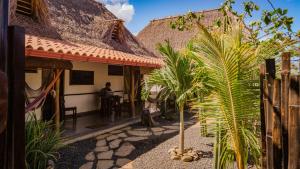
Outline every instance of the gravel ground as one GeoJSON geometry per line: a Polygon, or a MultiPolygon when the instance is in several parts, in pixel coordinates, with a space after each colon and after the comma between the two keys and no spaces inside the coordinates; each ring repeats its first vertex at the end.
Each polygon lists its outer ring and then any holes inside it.
{"type": "MultiPolygon", "coordinates": [[[[205,158],[201,158],[200,160],[189,163],[187,163],[180,161],[175,161],[170,159],[170,155],[168,154],[168,150],[174,147],[174,145],[178,145],[179,140],[179,136],[177,135],[160,144],[156,147],[144,154],[135,159],[132,164],[134,169],[212,169],[213,160],[212,156],[205,158]]],[[[200,129],[199,124],[196,124],[191,127],[185,130],[185,147],[192,147],[196,150],[200,150],[208,153],[210,155],[214,148],[210,145],[214,142],[214,138],[207,138],[201,137],[199,133],[200,129]]]]}
{"type": "MultiPolygon", "coordinates": [[[[56,164],[55,168],[58,169],[114,169],[118,168],[135,169],[142,169],[144,165],[133,167],[132,162],[142,155],[151,151],[161,144],[163,144],[171,138],[177,137],[179,126],[178,120],[169,121],[158,117],[155,118],[158,125],[151,128],[144,127],[139,124],[135,124],[122,129],[116,130],[109,133],[98,136],[94,138],[78,142],[67,146],[59,151],[60,155],[56,164]],[[117,153],[125,143],[130,145],[128,149],[134,148],[132,150],[128,150],[128,154],[125,156],[121,156],[117,153]],[[105,146],[109,146],[110,148],[103,151],[107,152],[105,156],[109,156],[102,161],[101,153],[98,152],[97,148],[105,148],[105,146]],[[110,147],[111,142],[118,142],[115,148],[110,147]],[[124,160],[123,164],[117,163],[121,160],[124,160]],[[115,137],[120,134],[126,137],[115,137]]],[[[190,114],[186,114],[185,120],[186,128],[193,126],[197,121],[190,114]]],[[[186,138],[191,138],[190,135],[199,136],[199,129],[193,129],[194,133],[187,133],[186,138]]],[[[178,139],[175,139],[174,142],[170,143],[169,147],[178,145],[178,139]]],[[[166,161],[171,161],[168,154],[165,154],[166,161]]],[[[185,145],[192,145],[188,139],[185,145]]],[[[147,169],[151,169],[152,167],[146,167],[147,169]]],[[[159,169],[160,168],[154,167],[155,169],[159,169]]],[[[196,140],[194,144],[198,142],[196,140]]]]}

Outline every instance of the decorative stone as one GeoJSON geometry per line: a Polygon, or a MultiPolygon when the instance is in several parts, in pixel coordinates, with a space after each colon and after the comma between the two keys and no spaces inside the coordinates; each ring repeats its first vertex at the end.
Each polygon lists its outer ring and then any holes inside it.
{"type": "Polygon", "coordinates": [[[133,141],[131,142],[139,141],[147,139],[147,137],[130,137],[123,139],[126,141],[133,141]]]}
{"type": "Polygon", "coordinates": [[[109,149],[109,147],[108,146],[104,146],[102,147],[96,147],[94,151],[97,152],[102,152],[110,150],[109,149]]]}
{"type": "Polygon", "coordinates": [[[185,162],[189,162],[193,161],[193,157],[192,157],[188,155],[183,155],[185,156],[182,156],[181,160],[185,162]]]}
{"type": "Polygon", "coordinates": [[[171,155],[171,159],[174,160],[180,160],[182,158],[178,155],[171,155]]]}
{"type": "Polygon", "coordinates": [[[112,167],[114,162],[112,161],[114,160],[99,160],[97,164],[97,169],[108,169],[112,167]]]}
{"type": "Polygon", "coordinates": [[[93,165],[93,162],[89,162],[84,164],[78,169],[92,169],[93,165]]]}
{"type": "Polygon", "coordinates": [[[98,159],[111,159],[113,154],[113,150],[110,150],[110,151],[99,153],[97,156],[98,159]]]}
{"type": "Polygon", "coordinates": [[[97,148],[98,147],[106,146],[106,140],[98,140],[96,144],[97,148]]]}
{"type": "Polygon", "coordinates": [[[129,163],[130,161],[131,163],[131,160],[124,158],[119,158],[118,160],[117,158],[116,164],[120,167],[121,167],[129,163]]]}
{"type": "Polygon", "coordinates": [[[121,130],[115,130],[109,133],[116,134],[121,133],[123,131],[121,130]]]}
{"type": "Polygon", "coordinates": [[[120,138],[126,138],[128,136],[124,133],[119,133],[117,136],[120,138]]]}
{"type": "Polygon", "coordinates": [[[116,135],[112,135],[108,137],[107,136],[106,140],[109,141],[117,139],[119,137],[116,135]]]}
{"type": "Polygon", "coordinates": [[[178,147],[175,147],[168,150],[169,155],[171,152],[176,152],[176,149],[178,149],[178,147]]]}
{"type": "Polygon", "coordinates": [[[96,137],[97,140],[101,140],[111,135],[107,133],[108,134],[103,134],[96,137]]]}
{"type": "Polygon", "coordinates": [[[117,156],[124,157],[128,155],[134,150],[135,150],[135,147],[131,144],[127,142],[126,142],[122,144],[120,148],[116,151],[115,155],[117,156]]]}
{"type": "Polygon", "coordinates": [[[95,157],[95,156],[94,152],[92,152],[88,153],[85,157],[85,160],[90,161],[94,161],[95,157]]]}
{"type": "Polygon", "coordinates": [[[122,141],[121,139],[115,139],[117,140],[113,140],[113,141],[109,143],[109,145],[111,149],[118,148],[119,146],[122,141]]]}

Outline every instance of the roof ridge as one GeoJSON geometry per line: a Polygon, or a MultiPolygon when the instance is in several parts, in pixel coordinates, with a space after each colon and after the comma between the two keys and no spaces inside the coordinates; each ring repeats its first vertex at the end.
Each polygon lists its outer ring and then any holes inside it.
{"type": "MultiPolygon", "coordinates": [[[[181,14],[173,16],[168,16],[163,18],[153,19],[149,22],[152,23],[150,22],[160,21],[167,20],[176,18],[181,16],[185,14],[183,14],[179,15],[181,14]]],[[[202,13],[214,11],[221,9],[219,8],[212,8],[214,9],[205,10],[197,11],[193,11],[193,13],[202,13]]]]}

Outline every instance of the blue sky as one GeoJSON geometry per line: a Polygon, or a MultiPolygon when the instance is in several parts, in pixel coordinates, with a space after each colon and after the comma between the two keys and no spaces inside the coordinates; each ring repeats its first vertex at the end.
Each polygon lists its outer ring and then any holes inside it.
{"type": "MultiPolygon", "coordinates": [[[[198,11],[216,8],[218,8],[223,1],[224,0],[99,0],[108,5],[106,6],[114,13],[121,18],[127,21],[126,26],[131,32],[135,34],[142,30],[152,19],[183,14],[189,11],[198,11]]],[[[288,15],[294,17],[294,24],[293,28],[295,31],[300,29],[300,0],[271,0],[276,7],[279,7],[290,10],[289,11],[288,15]]],[[[268,0],[253,0],[263,9],[269,9],[271,8],[267,1],[268,0]]],[[[237,10],[242,10],[242,4],[243,0],[236,0],[236,4],[235,6],[237,10]]],[[[254,19],[258,19],[259,13],[254,16],[254,19]]]]}

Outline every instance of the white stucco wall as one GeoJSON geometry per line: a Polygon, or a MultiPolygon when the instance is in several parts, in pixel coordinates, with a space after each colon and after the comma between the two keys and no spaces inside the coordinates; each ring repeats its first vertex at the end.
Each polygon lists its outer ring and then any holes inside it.
{"type": "MultiPolygon", "coordinates": [[[[106,82],[111,82],[112,86],[111,87],[113,91],[123,90],[124,86],[124,80],[123,76],[108,76],[108,65],[106,64],[95,63],[83,62],[73,62],[73,70],[79,70],[94,71],[94,85],[69,85],[70,77],[70,71],[68,70],[65,71],[65,86],[64,84],[65,91],[65,95],[71,94],[92,93],[99,91],[100,89],[104,87],[106,82]]],[[[96,110],[98,107],[98,100],[96,94],[90,94],[86,95],[79,95],[65,96],[65,107],[72,107],[76,106],[78,113],[86,112],[96,110]]],[[[26,73],[25,76],[26,83],[33,89],[37,89],[41,86],[42,80],[42,70],[39,68],[37,73],[26,73]]],[[[37,117],[41,119],[41,109],[37,109],[35,112],[37,117]]],[[[68,115],[72,112],[67,112],[68,115]]],[[[118,94],[120,93],[115,93],[118,94]]]]}
{"type": "MultiPolygon", "coordinates": [[[[73,64],[73,70],[79,70],[94,71],[94,85],[71,85],[69,84],[70,76],[70,71],[65,71],[65,95],[71,94],[90,93],[96,92],[100,90],[100,89],[104,87],[106,82],[111,82],[112,86],[111,87],[113,91],[122,90],[123,90],[124,86],[124,80],[123,76],[108,76],[108,65],[106,64],[95,63],[83,62],[72,62],[73,64]]],[[[98,107],[98,100],[96,95],[94,94],[89,94],[87,95],[79,95],[65,96],[65,106],[67,107],[71,107],[76,106],[77,108],[78,113],[92,111],[97,109],[98,107]]]]}

